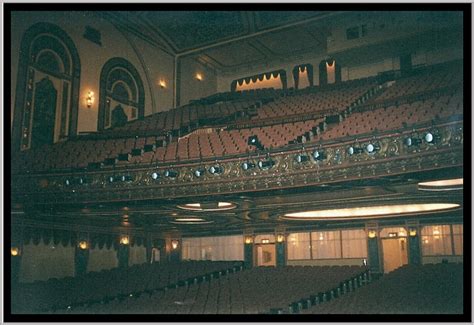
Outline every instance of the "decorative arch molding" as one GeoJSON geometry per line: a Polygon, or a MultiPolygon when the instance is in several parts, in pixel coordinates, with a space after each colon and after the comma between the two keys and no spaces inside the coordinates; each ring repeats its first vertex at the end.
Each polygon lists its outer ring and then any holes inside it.
{"type": "Polygon", "coordinates": [[[141,79],[140,75],[136,69],[128,60],[119,57],[115,57],[108,60],[103,67],[101,71],[100,78],[99,99],[98,122],[98,131],[103,131],[106,127],[106,122],[105,124],[106,116],[107,92],[108,78],[110,74],[113,70],[117,68],[121,68],[127,71],[131,76],[136,84],[138,92],[137,99],[138,119],[142,119],[144,116],[145,110],[144,112],[145,95],[143,83],[141,79]]]}
{"type": "Polygon", "coordinates": [[[58,39],[64,44],[69,53],[71,61],[70,78],[71,90],[69,108],[69,124],[67,136],[75,136],[77,132],[79,97],[80,78],[81,66],[79,54],[73,41],[65,31],[58,26],[51,23],[41,22],[33,25],[27,29],[22,38],[20,46],[17,78],[16,89],[14,115],[12,130],[12,151],[18,151],[21,149],[22,127],[23,118],[27,101],[28,77],[30,65],[34,59],[30,53],[32,44],[39,35],[49,35],[58,39]]]}

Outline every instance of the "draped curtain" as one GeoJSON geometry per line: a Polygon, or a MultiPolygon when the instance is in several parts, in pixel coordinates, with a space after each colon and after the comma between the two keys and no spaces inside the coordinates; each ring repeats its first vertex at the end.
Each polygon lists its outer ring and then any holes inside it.
{"type": "Polygon", "coordinates": [[[244,260],[243,251],[243,235],[234,235],[232,236],[206,237],[190,238],[183,238],[182,243],[182,260],[209,260],[213,261],[232,260],[244,260]]]}

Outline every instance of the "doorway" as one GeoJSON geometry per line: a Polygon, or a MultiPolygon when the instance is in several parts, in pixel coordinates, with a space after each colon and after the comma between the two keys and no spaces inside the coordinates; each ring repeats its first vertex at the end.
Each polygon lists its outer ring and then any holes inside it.
{"type": "Polygon", "coordinates": [[[276,253],[275,244],[259,244],[255,246],[257,251],[256,257],[257,261],[256,261],[257,266],[276,266],[276,253]]]}
{"type": "Polygon", "coordinates": [[[407,245],[407,237],[398,237],[394,238],[382,238],[383,261],[383,265],[384,273],[390,272],[404,265],[408,264],[407,245]]]}

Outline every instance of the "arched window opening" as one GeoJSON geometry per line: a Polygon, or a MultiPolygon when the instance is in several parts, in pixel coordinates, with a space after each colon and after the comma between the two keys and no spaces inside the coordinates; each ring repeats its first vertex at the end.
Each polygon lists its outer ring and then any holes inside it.
{"type": "Polygon", "coordinates": [[[13,150],[25,150],[64,140],[77,133],[78,97],[80,71],[80,63],[77,51],[72,41],[64,31],[55,25],[47,23],[39,23],[30,27],[25,33],[22,39],[20,53],[13,126],[13,150]]]}
{"type": "Polygon", "coordinates": [[[144,91],[141,79],[137,71],[127,60],[120,58],[113,58],[106,63],[103,68],[101,74],[100,91],[99,108],[98,131],[122,125],[129,121],[144,117],[144,91]]]}

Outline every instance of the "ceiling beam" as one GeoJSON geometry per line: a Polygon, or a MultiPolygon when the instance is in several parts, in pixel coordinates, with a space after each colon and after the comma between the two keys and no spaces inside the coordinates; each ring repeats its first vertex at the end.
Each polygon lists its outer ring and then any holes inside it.
{"type": "Polygon", "coordinates": [[[313,22],[325,19],[331,17],[339,15],[345,13],[345,11],[341,11],[339,12],[335,12],[322,16],[315,17],[299,21],[260,31],[237,37],[205,46],[200,47],[186,51],[181,52],[177,54],[178,57],[182,57],[201,52],[210,49],[222,46],[223,45],[231,43],[238,41],[244,40],[258,36],[263,35],[277,31],[279,31],[293,27],[304,25],[313,22]]]}

